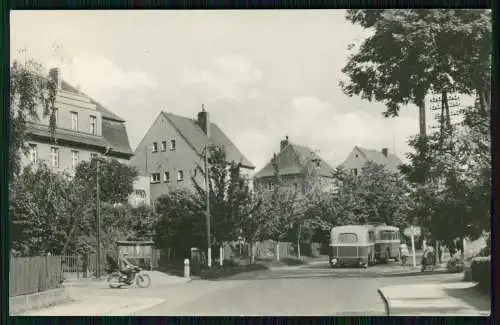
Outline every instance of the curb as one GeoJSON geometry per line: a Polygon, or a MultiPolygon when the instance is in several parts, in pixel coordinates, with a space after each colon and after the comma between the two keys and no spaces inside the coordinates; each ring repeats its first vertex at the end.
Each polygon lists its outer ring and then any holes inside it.
{"type": "Polygon", "coordinates": [[[380,287],[377,291],[381,297],[384,303],[385,310],[386,316],[390,316],[390,310],[389,303],[386,296],[384,294],[382,289],[380,287]]]}

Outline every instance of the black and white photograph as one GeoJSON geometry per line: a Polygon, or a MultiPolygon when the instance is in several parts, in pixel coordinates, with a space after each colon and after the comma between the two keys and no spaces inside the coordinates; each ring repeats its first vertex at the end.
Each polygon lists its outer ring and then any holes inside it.
{"type": "Polygon", "coordinates": [[[491,257],[492,151],[491,144],[492,80],[492,12],[488,9],[405,9],[259,10],[10,10],[8,198],[9,315],[17,316],[490,316],[492,306],[491,257]]]}

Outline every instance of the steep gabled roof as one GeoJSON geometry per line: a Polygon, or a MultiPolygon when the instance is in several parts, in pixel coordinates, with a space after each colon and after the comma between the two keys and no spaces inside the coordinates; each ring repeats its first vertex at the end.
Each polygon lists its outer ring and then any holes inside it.
{"type": "Polygon", "coordinates": [[[71,85],[62,79],[61,84],[61,89],[68,92],[79,95],[83,95],[89,98],[92,103],[96,106],[97,110],[101,113],[102,119],[102,135],[106,141],[107,145],[113,151],[127,155],[133,155],[133,152],[130,146],[129,140],[125,124],[125,120],[118,116],[114,113],[107,109],[90,97],[71,85]]]}
{"type": "MultiPolygon", "coordinates": [[[[380,151],[372,149],[362,148],[358,146],[354,146],[354,150],[358,150],[367,160],[383,166],[392,171],[398,171],[398,166],[404,164],[395,154],[389,153],[387,157],[380,151]]],[[[340,166],[344,165],[345,161],[342,165],[340,166]]]]}
{"type": "MultiPolygon", "coordinates": [[[[281,175],[296,175],[302,173],[307,163],[312,163],[315,161],[319,162],[318,175],[326,177],[330,177],[334,174],[334,169],[312,150],[307,147],[290,143],[277,154],[276,159],[280,176],[281,175]]],[[[272,161],[271,159],[260,171],[256,173],[255,178],[271,177],[274,176],[274,169],[272,161]]]]}
{"type": "Polygon", "coordinates": [[[240,162],[245,167],[253,169],[255,167],[238,149],[220,128],[214,123],[210,123],[210,141],[204,132],[198,125],[197,120],[162,111],[162,113],[173,125],[181,135],[193,148],[200,156],[203,152],[205,147],[208,143],[213,144],[218,144],[223,145],[226,151],[226,154],[228,161],[240,162]]]}

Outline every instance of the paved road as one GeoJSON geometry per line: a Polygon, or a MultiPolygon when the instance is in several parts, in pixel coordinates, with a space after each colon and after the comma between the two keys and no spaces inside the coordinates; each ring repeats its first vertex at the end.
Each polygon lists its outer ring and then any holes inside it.
{"type": "Polygon", "coordinates": [[[155,296],[165,298],[164,302],[152,308],[138,312],[132,315],[141,316],[203,315],[216,316],[227,315],[231,316],[274,315],[323,315],[340,316],[344,315],[357,316],[367,315],[372,316],[381,316],[385,314],[385,307],[382,300],[377,291],[379,287],[394,284],[407,284],[412,283],[456,281],[458,276],[444,275],[419,276],[392,278],[352,278],[324,277],[284,278],[213,281],[194,281],[188,284],[184,284],[181,290],[172,290],[157,288],[141,292],[149,297],[155,296]]]}

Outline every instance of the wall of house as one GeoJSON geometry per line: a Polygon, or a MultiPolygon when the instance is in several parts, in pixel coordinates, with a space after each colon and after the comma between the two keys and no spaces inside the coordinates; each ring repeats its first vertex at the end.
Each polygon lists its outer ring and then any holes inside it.
{"type": "Polygon", "coordinates": [[[150,177],[146,176],[139,176],[137,180],[133,182],[133,187],[134,191],[129,197],[129,203],[134,206],[137,206],[141,204],[151,205],[150,177]],[[145,197],[142,197],[139,191],[143,191],[145,197]]]}
{"type": "MultiPolygon", "coordinates": [[[[56,97],[55,106],[57,108],[56,117],[56,124],[58,128],[71,130],[72,128],[71,112],[76,112],[78,115],[78,127],[76,132],[78,132],[90,134],[90,117],[91,115],[96,117],[96,131],[95,135],[100,136],[102,135],[102,118],[101,114],[97,109],[96,105],[92,104],[88,97],[71,93],[63,90],[59,90],[56,97]]],[[[43,117],[43,109],[40,105],[37,110],[40,120],[35,122],[38,124],[49,126],[49,117],[43,117]]]]}
{"type": "Polygon", "coordinates": [[[342,165],[346,170],[352,173],[354,169],[356,169],[358,174],[360,174],[361,170],[364,166],[367,161],[367,160],[357,149],[353,149],[353,150],[347,158],[342,165]]]}
{"type": "MultiPolygon", "coordinates": [[[[78,151],[79,155],[79,161],[90,161],[92,153],[98,154],[98,152],[96,151],[73,147],[71,146],[65,146],[53,145],[48,143],[37,141],[29,141],[25,144],[35,144],[37,148],[37,160],[42,160],[46,162],[48,166],[52,168],[55,171],[65,171],[72,172],[72,156],[71,151],[73,150],[78,151]],[[52,146],[59,149],[59,168],[52,167],[52,159],[51,150],[52,146]]],[[[31,163],[30,157],[28,152],[28,155],[22,155],[21,163],[22,169],[26,166],[31,163]]]]}
{"type": "Polygon", "coordinates": [[[153,173],[160,173],[160,182],[151,183],[151,199],[154,201],[160,196],[176,189],[193,189],[193,184],[190,176],[196,174],[195,178],[199,185],[204,185],[204,180],[203,175],[195,170],[196,166],[204,167],[204,162],[190,145],[179,133],[163,114],[160,114],[156,120],[155,120],[143,139],[136,149],[134,156],[131,160],[130,164],[138,169],[140,175],[151,177],[153,173]],[[167,141],[168,145],[173,138],[176,142],[176,149],[171,151],[168,146],[166,151],[162,151],[162,141],[167,141]],[[178,182],[177,177],[178,171],[183,171],[184,175],[184,180],[178,182]],[[170,173],[170,181],[165,183],[164,176],[165,171],[170,173]],[[158,152],[152,150],[154,141],[158,144],[158,152]]]}

